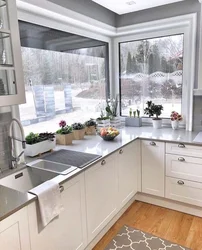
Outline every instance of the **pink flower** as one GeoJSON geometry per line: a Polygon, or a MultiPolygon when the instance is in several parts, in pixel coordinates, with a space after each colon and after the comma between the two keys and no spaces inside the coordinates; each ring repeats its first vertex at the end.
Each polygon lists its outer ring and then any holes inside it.
{"type": "Polygon", "coordinates": [[[66,121],[62,120],[61,120],[59,124],[60,128],[61,126],[62,128],[66,126],[66,121]]]}

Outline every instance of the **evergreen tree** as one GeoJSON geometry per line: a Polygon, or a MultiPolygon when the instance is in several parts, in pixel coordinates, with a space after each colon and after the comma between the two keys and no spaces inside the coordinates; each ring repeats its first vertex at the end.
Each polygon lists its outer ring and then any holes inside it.
{"type": "Polygon", "coordinates": [[[132,57],[130,52],[128,52],[127,61],[126,69],[126,73],[129,74],[133,73],[132,70],[132,57]]]}

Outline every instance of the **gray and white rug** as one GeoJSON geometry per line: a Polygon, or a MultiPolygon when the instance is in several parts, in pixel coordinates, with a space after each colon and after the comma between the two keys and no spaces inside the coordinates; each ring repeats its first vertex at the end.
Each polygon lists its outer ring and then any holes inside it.
{"type": "Polygon", "coordinates": [[[105,250],[191,250],[189,249],[184,247],[168,241],[164,239],[158,237],[144,232],[140,230],[136,229],[126,226],[124,226],[110,243],[105,250]]]}

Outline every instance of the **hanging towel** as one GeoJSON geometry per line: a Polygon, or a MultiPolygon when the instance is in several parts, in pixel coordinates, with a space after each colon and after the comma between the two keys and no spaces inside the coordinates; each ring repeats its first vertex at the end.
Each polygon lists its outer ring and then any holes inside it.
{"type": "Polygon", "coordinates": [[[38,199],[39,210],[43,227],[44,227],[49,224],[52,220],[60,214],[63,209],[63,206],[61,200],[61,195],[60,191],[59,184],[52,180],[49,180],[38,186],[29,191],[31,192],[30,193],[37,195],[38,199]]]}

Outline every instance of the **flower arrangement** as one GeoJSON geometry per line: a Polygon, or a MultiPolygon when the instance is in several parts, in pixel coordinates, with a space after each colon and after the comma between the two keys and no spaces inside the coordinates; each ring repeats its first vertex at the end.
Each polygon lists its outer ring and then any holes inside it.
{"type": "Polygon", "coordinates": [[[64,134],[62,135],[67,134],[73,133],[72,132],[72,127],[67,125],[65,120],[61,120],[59,123],[59,125],[60,129],[56,131],[56,134],[64,134]]]}
{"type": "Polygon", "coordinates": [[[92,119],[91,119],[85,122],[85,124],[86,127],[91,127],[92,126],[96,127],[96,121],[92,119]]]}
{"type": "Polygon", "coordinates": [[[116,117],[117,115],[118,100],[118,96],[117,94],[115,99],[108,99],[107,102],[106,111],[108,115],[108,116],[112,117],[116,117]]]}
{"type": "Polygon", "coordinates": [[[80,130],[85,128],[85,125],[81,123],[76,123],[72,124],[73,131],[74,130],[80,130]]]}
{"type": "Polygon", "coordinates": [[[172,111],[170,117],[171,121],[182,121],[183,117],[182,119],[182,115],[181,115],[177,112],[176,111],[172,111]]]}

